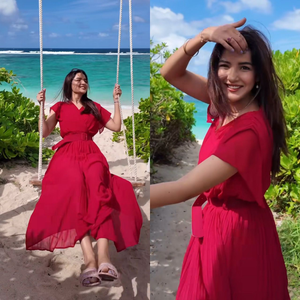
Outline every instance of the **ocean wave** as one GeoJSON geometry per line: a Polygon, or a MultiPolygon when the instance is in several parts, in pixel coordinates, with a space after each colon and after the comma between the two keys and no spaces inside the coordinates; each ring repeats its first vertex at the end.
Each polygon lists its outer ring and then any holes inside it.
{"type": "Polygon", "coordinates": [[[7,51],[0,51],[0,54],[21,54],[25,52],[23,51],[9,50],[5,50],[7,51]]]}
{"type": "MultiPolygon", "coordinates": [[[[43,51],[43,55],[115,55],[115,56],[119,54],[114,52],[102,53],[89,53],[70,51],[43,51]]],[[[0,55],[3,54],[7,54],[18,55],[22,54],[27,55],[39,55],[40,53],[40,51],[30,51],[28,52],[20,50],[7,50],[3,51],[0,51],[0,55]]],[[[150,53],[132,52],[133,55],[150,55],[150,53]]],[[[130,55],[130,52],[121,52],[120,55],[130,55]]]]}
{"type": "MultiPolygon", "coordinates": [[[[43,54],[48,55],[48,54],[55,55],[71,55],[76,53],[73,51],[43,51],[43,54]]],[[[30,52],[26,52],[23,54],[40,54],[40,51],[31,51],[30,52]]]]}
{"type": "MultiPolygon", "coordinates": [[[[96,54],[109,55],[118,55],[118,53],[110,52],[108,53],[98,53],[96,54]]],[[[132,52],[133,55],[150,55],[150,53],[146,53],[132,52]]],[[[120,55],[130,55],[130,52],[121,52],[120,55]]]]}

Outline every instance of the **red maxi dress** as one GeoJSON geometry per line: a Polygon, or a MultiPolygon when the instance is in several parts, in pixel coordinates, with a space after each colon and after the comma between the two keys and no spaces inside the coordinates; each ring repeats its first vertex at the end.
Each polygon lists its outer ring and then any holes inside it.
{"type": "Polygon", "coordinates": [[[289,300],[286,270],[273,216],[265,200],[264,195],[270,184],[270,174],[272,162],[272,133],[262,109],[258,111],[246,113],[217,130],[219,119],[214,120],[203,142],[199,157],[199,163],[213,155],[235,167],[239,172],[224,182],[207,191],[198,197],[192,208],[192,236],[185,255],[176,300],[289,300]],[[203,210],[201,206],[206,200],[208,201],[203,210]]]}
{"type": "Polygon", "coordinates": [[[64,248],[71,247],[87,233],[96,239],[105,238],[114,241],[117,251],[136,245],[139,240],[140,231],[142,224],[142,216],[131,183],[115,175],[110,174],[108,164],[106,159],[92,139],[97,132],[102,130],[110,118],[110,113],[94,101],[100,113],[101,123],[91,114],[81,114],[84,108],[79,109],[71,102],[58,102],[51,108],[60,124],[61,135],[64,139],[52,148],[58,149],[51,160],[42,183],[42,193],[29,222],[26,234],[26,250],[45,250],[52,251],[56,248],[64,248]]]}

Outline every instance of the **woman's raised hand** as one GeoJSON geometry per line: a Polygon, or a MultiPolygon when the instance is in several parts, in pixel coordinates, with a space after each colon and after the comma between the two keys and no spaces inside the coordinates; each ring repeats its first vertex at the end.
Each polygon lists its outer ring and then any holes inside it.
{"type": "Polygon", "coordinates": [[[37,97],[37,101],[41,104],[43,101],[44,103],[46,99],[45,92],[46,94],[46,89],[44,89],[38,93],[36,99],[37,97]]]}
{"type": "Polygon", "coordinates": [[[238,32],[237,28],[242,26],[246,23],[246,18],[245,18],[233,23],[215,27],[209,27],[205,29],[200,33],[201,39],[205,41],[209,41],[221,44],[225,47],[224,48],[230,51],[234,51],[238,53],[244,53],[247,49],[247,43],[244,37],[238,32]]]}
{"type": "Polygon", "coordinates": [[[115,85],[113,92],[113,96],[114,100],[119,100],[119,98],[120,98],[122,94],[122,89],[121,91],[120,85],[116,84],[115,85]]]}

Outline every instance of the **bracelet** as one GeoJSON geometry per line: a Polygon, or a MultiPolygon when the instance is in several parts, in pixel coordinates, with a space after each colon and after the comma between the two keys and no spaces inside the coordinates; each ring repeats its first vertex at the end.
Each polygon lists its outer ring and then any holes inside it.
{"type": "Polygon", "coordinates": [[[183,47],[184,53],[188,56],[193,57],[198,55],[199,51],[199,50],[193,55],[189,55],[191,54],[187,53],[186,48],[187,45],[190,40],[189,38],[184,44],[183,47]]]}
{"type": "Polygon", "coordinates": [[[114,103],[119,103],[119,101],[114,101],[114,103]]]}

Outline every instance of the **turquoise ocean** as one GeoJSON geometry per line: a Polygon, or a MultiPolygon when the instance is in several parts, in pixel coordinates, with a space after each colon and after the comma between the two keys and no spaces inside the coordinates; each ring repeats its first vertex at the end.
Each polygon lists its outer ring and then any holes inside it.
{"type": "MultiPolygon", "coordinates": [[[[116,81],[117,61],[117,49],[43,49],[43,72],[44,76],[43,85],[46,90],[46,106],[50,106],[60,100],[59,94],[65,77],[73,68],[79,68],[84,70],[88,76],[90,89],[87,95],[93,100],[108,108],[113,108],[112,90],[116,81]]],[[[0,66],[13,71],[16,76],[17,86],[23,95],[30,98],[36,102],[36,95],[40,89],[40,60],[39,49],[0,49],[0,66]]],[[[150,87],[149,79],[150,69],[150,49],[133,49],[133,63],[134,99],[136,108],[140,99],[149,97],[150,87]]],[[[131,108],[131,87],[130,60],[129,49],[121,49],[119,82],[123,92],[121,99],[122,108],[131,108]]],[[[196,124],[193,128],[193,132],[198,140],[203,140],[210,124],[206,123],[207,104],[186,95],[184,101],[195,103],[197,113],[195,114],[196,124]]],[[[10,89],[9,85],[3,84],[2,87],[10,89]]]]}
{"type": "MultiPolygon", "coordinates": [[[[112,91],[116,82],[117,62],[117,49],[43,49],[43,87],[46,88],[46,107],[60,100],[59,94],[62,87],[65,76],[74,68],[82,69],[86,72],[88,77],[90,90],[88,92],[88,97],[106,107],[113,107],[112,91]]],[[[41,85],[40,80],[40,60],[39,49],[0,49],[0,66],[13,71],[16,76],[17,86],[23,95],[36,101],[36,95],[40,90],[41,85]]],[[[133,49],[133,65],[134,99],[136,108],[141,98],[148,98],[150,89],[149,83],[150,65],[150,49],[133,49]]],[[[119,83],[123,92],[121,99],[122,107],[127,108],[131,107],[131,87],[130,60],[129,49],[121,49],[119,77],[119,83]]]]}
{"type": "Polygon", "coordinates": [[[194,116],[196,120],[196,124],[193,126],[192,131],[195,135],[197,140],[203,140],[211,124],[207,122],[207,114],[208,104],[202,102],[187,95],[184,95],[184,100],[189,103],[194,103],[197,112],[194,115],[194,116]]]}

